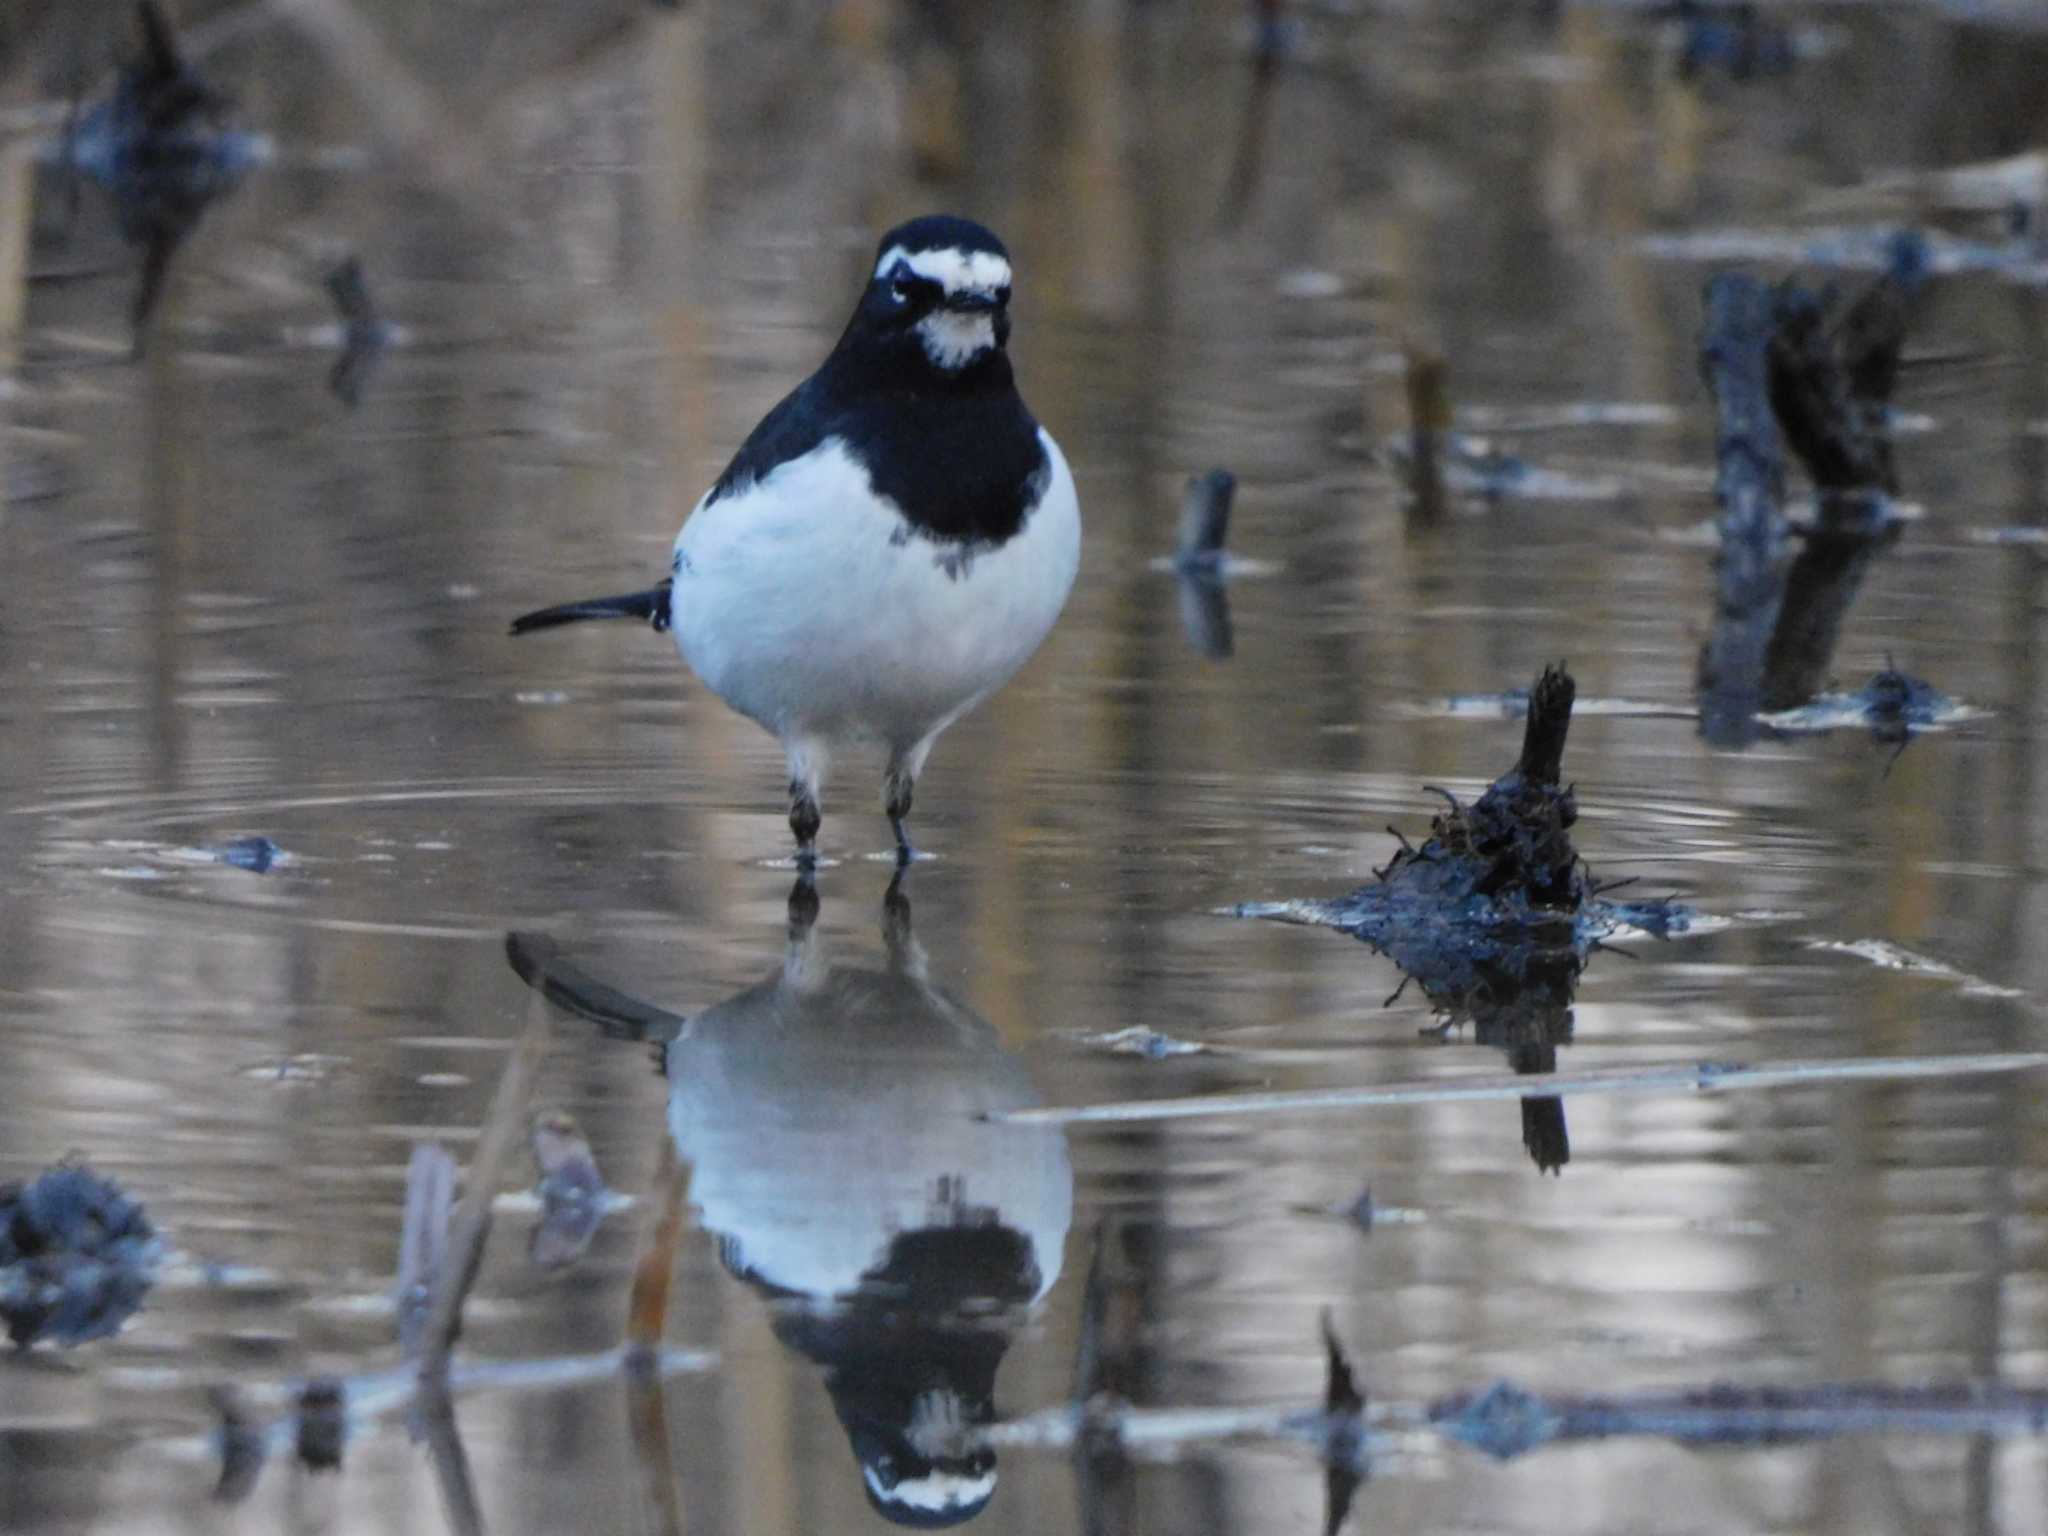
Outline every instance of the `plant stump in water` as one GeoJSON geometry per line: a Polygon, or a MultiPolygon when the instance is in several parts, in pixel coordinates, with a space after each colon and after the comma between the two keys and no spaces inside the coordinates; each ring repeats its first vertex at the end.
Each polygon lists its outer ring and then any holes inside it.
{"type": "MultiPolygon", "coordinates": [[[[1605,899],[1569,835],[1577,819],[1576,793],[1563,781],[1562,762],[1575,696],[1574,681],[1561,665],[1546,668],[1532,690],[1522,749],[1515,764],[1469,806],[1448,795],[1423,844],[1403,844],[1372,882],[1337,900],[1241,904],[1235,914],[1338,928],[1388,956],[1425,992],[1445,1029],[1470,1023],[1475,1042],[1504,1049],[1514,1071],[1535,1074],[1556,1070],[1556,1048],[1571,1041],[1574,988],[1589,955],[1601,938],[1627,926],[1663,937],[1688,926],[1688,911],[1668,901],[1618,902],[1605,899]]],[[[1554,1171],[1570,1159],[1562,1102],[1537,1096],[1522,1100],[1523,1142],[1540,1169],[1554,1171]]]]}

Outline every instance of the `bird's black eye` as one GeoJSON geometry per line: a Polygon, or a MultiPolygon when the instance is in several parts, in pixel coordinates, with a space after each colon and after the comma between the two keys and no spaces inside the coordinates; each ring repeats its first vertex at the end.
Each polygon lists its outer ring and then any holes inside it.
{"type": "Polygon", "coordinates": [[[899,306],[909,303],[915,292],[916,285],[911,279],[904,277],[897,277],[890,283],[890,295],[893,302],[899,306]]]}

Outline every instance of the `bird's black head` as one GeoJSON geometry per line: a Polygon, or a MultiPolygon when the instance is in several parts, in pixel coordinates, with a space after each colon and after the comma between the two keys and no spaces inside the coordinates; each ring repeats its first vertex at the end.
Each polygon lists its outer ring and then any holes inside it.
{"type": "Polygon", "coordinates": [[[1002,364],[1008,335],[1011,268],[1008,252],[996,236],[978,223],[952,216],[932,215],[900,224],[880,240],[870,280],[841,343],[897,368],[941,379],[968,379],[1002,364]]]}

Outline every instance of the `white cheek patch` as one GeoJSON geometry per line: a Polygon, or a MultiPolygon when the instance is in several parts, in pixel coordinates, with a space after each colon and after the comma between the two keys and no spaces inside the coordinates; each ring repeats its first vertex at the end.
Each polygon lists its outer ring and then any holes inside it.
{"type": "Polygon", "coordinates": [[[917,323],[916,329],[931,361],[940,368],[951,370],[963,367],[981,353],[995,347],[993,319],[985,312],[966,313],[940,310],[927,315],[917,323]]]}
{"type": "Polygon", "coordinates": [[[872,1469],[863,1467],[863,1476],[873,1494],[883,1504],[931,1515],[958,1514],[986,1503],[995,1490],[998,1477],[993,1470],[977,1477],[936,1472],[920,1479],[904,1479],[887,1488],[872,1469]]]}
{"type": "Polygon", "coordinates": [[[900,246],[891,246],[878,260],[875,277],[886,276],[899,261],[916,275],[937,282],[948,296],[970,291],[987,293],[1009,285],[1011,281],[1010,264],[1005,258],[992,252],[980,251],[969,252],[954,248],[910,252],[900,246]]]}

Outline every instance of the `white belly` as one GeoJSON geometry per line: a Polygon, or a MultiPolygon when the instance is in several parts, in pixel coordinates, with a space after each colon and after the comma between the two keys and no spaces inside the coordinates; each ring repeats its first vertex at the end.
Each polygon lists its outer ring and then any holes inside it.
{"type": "Polygon", "coordinates": [[[693,511],[675,542],[673,633],[683,658],[722,699],[785,739],[873,739],[906,753],[1005,682],[1039,648],[1064,605],[1078,567],[1080,532],[1077,498],[1069,469],[1051,437],[1040,430],[1051,472],[1045,493],[1020,532],[998,548],[943,545],[913,534],[894,507],[871,491],[866,473],[836,441],[780,467],[749,488],[693,511]]]}

